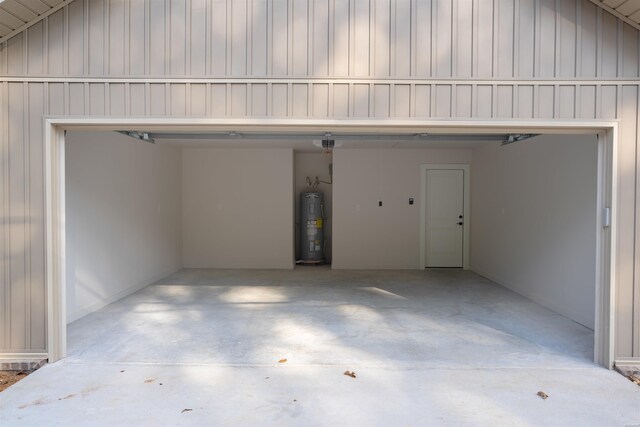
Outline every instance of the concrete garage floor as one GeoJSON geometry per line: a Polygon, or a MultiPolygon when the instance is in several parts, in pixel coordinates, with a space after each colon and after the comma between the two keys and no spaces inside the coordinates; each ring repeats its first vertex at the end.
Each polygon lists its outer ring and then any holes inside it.
{"type": "Polygon", "coordinates": [[[471,272],[457,270],[353,272],[310,267],[286,271],[183,270],[68,326],[70,357],[41,369],[0,395],[0,426],[67,425],[173,425],[300,426],[563,425],[625,426],[640,423],[640,388],[620,375],[592,364],[593,332],[471,272]],[[540,390],[550,395],[545,401],[535,394],[540,390]],[[356,379],[343,375],[345,370],[355,371],[356,379]]]}

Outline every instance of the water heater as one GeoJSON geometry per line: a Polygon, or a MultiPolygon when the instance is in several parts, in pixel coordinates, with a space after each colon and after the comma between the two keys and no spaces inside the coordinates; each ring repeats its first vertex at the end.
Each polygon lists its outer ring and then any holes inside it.
{"type": "Polygon", "coordinates": [[[300,234],[301,241],[300,248],[301,261],[308,263],[320,263],[324,261],[324,202],[323,193],[317,192],[303,192],[300,197],[300,223],[301,227],[300,234]]]}

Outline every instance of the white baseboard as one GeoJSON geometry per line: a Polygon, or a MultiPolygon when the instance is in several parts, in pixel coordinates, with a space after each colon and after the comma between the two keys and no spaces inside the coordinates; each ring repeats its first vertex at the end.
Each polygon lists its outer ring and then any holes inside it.
{"type": "Polygon", "coordinates": [[[176,268],[156,276],[133,285],[125,289],[107,297],[106,298],[87,307],[84,307],[67,315],[67,325],[110,304],[119,300],[170,275],[180,270],[182,268],[176,268]]]}

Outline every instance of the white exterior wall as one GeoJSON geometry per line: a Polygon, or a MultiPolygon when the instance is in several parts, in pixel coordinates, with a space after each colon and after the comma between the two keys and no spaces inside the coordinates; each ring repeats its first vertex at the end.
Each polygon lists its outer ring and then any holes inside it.
{"type": "Polygon", "coordinates": [[[585,0],[458,0],[450,2],[431,0],[232,0],[211,2],[202,0],[77,0],[0,46],[0,145],[3,153],[0,192],[3,222],[0,228],[1,287],[0,292],[0,353],[36,352],[45,348],[44,217],[42,116],[134,116],[352,118],[412,118],[426,124],[430,119],[614,119],[620,121],[620,145],[618,149],[618,243],[615,338],[617,357],[640,356],[640,256],[636,252],[640,245],[640,187],[638,133],[640,51],[639,32],[585,0]]]}
{"type": "Polygon", "coordinates": [[[597,141],[593,135],[542,135],[529,140],[502,147],[493,144],[473,150],[473,165],[471,171],[471,269],[476,272],[594,330],[595,297],[597,214],[597,141]]]}
{"type": "Polygon", "coordinates": [[[182,176],[181,149],[172,147],[162,147],[140,142],[113,132],[68,132],[66,139],[66,224],[67,322],[71,322],[135,291],[181,268],[182,264],[182,239],[181,220],[182,208],[181,185],[182,176]]]}
{"type": "Polygon", "coordinates": [[[290,269],[294,266],[293,239],[293,151],[289,149],[228,149],[184,148],[183,153],[183,166],[184,176],[182,182],[183,208],[183,244],[185,268],[275,268],[290,269]]]}

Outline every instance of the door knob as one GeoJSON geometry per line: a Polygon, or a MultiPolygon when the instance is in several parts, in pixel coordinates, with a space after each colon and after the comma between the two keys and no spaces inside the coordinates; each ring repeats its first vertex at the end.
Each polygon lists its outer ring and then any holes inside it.
{"type": "Polygon", "coordinates": [[[459,215],[459,219],[462,219],[463,217],[463,215],[459,215]]]}
{"type": "Polygon", "coordinates": [[[456,224],[460,225],[463,225],[463,222],[459,222],[456,224]]]}

